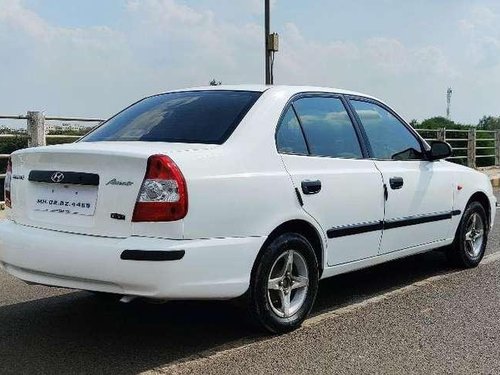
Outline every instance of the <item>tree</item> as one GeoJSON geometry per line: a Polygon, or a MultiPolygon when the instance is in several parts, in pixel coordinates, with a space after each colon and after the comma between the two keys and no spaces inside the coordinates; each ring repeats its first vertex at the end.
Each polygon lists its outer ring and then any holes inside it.
{"type": "Polygon", "coordinates": [[[217,81],[215,78],[213,79],[209,82],[210,87],[211,86],[215,86],[222,85],[222,82],[221,81],[217,81]]]}
{"type": "Polygon", "coordinates": [[[419,122],[415,119],[411,120],[409,124],[414,128],[418,128],[420,126],[419,122]]]}
{"type": "Polygon", "coordinates": [[[452,121],[441,116],[436,116],[438,117],[434,117],[424,120],[418,127],[422,129],[436,129],[445,128],[449,129],[458,128],[463,126],[452,121]]]}
{"type": "Polygon", "coordinates": [[[488,116],[483,116],[483,117],[479,122],[477,128],[481,130],[500,130],[500,117],[488,116]]]}

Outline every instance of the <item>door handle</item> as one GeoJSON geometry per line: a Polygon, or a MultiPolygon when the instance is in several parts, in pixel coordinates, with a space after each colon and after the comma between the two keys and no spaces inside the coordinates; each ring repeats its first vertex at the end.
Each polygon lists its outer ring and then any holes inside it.
{"type": "Polygon", "coordinates": [[[319,180],[309,181],[311,180],[305,180],[301,182],[301,184],[302,192],[307,195],[316,194],[321,190],[321,181],[319,180]]]}
{"type": "Polygon", "coordinates": [[[396,190],[396,189],[400,189],[403,187],[404,183],[404,181],[402,177],[393,177],[389,179],[391,189],[396,190]]]}

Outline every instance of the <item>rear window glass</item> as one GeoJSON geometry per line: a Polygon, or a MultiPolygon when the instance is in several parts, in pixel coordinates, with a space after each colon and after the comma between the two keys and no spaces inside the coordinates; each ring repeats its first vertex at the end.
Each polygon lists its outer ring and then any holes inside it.
{"type": "Polygon", "coordinates": [[[212,91],[193,91],[162,94],[143,99],[124,110],[106,122],[83,139],[84,142],[107,141],[142,141],[221,144],[228,138],[245,115],[261,94],[260,92],[214,90],[212,91]]]}

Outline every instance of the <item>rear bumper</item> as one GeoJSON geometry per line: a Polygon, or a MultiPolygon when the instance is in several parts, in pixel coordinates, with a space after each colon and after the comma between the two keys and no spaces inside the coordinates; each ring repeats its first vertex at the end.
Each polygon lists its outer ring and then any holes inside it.
{"type": "Polygon", "coordinates": [[[215,239],[181,240],[135,237],[121,239],[90,236],[64,233],[28,227],[7,220],[0,222],[0,265],[10,274],[28,282],[61,287],[156,298],[179,299],[226,299],[241,296],[249,286],[251,269],[258,252],[266,237],[227,238],[215,239]],[[134,250],[143,257],[146,252],[153,251],[157,254],[169,254],[154,260],[137,260],[121,259],[124,250],[134,250]],[[182,257],[172,256],[168,255],[182,253],[182,257]]]}

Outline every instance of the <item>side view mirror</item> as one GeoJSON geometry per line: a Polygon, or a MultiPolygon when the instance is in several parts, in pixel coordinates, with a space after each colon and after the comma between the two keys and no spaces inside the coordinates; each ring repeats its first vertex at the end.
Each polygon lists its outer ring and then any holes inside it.
{"type": "Polygon", "coordinates": [[[452,154],[452,150],[451,146],[447,143],[442,141],[433,141],[431,144],[431,149],[428,153],[429,159],[432,160],[438,160],[447,158],[451,156],[452,154]]]}

